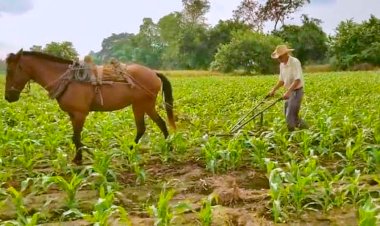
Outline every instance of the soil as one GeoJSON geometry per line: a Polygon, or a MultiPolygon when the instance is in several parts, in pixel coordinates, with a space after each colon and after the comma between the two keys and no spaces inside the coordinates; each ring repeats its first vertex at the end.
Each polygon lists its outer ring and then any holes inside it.
{"type": "MultiPolygon", "coordinates": [[[[202,225],[198,219],[198,214],[202,204],[202,200],[215,193],[217,200],[213,202],[212,225],[274,225],[270,211],[269,182],[264,172],[258,172],[251,169],[242,169],[222,174],[213,175],[193,161],[176,165],[167,165],[154,161],[149,165],[143,166],[149,176],[145,184],[139,185],[135,183],[136,177],[131,172],[120,173],[117,179],[122,188],[115,196],[115,204],[122,206],[127,210],[133,225],[154,225],[154,219],[147,214],[146,207],[157,203],[163,182],[167,182],[168,187],[175,189],[176,193],[171,201],[172,205],[185,201],[191,208],[174,220],[172,225],[202,225]]],[[[41,224],[47,226],[60,225],[67,226],[92,225],[84,220],[77,220],[61,222],[60,217],[65,209],[65,193],[53,187],[43,194],[26,194],[24,200],[29,213],[33,213],[37,211],[48,212],[48,223],[41,224]]],[[[328,225],[357,225],[357,210],[353,208],[334,209],[325,214],[314,212],[308,212],[299,218],[286,223],[275,225],[313,225],[317,226],[328,225]]],[[[83,212],[90,213],[98,198],[98,193],[87,186],[78,192],[76,197],[79,203],[79,209],[83,212]]],[[[17,218],[15,207],[8,198],[0,208],[0,222],[17,218]]],[[[115,218],[109,220],[109,225],[124,225],[115,218]]],[[[7,185],[20,186],[16,181],[8,181],[7,185]]]]}

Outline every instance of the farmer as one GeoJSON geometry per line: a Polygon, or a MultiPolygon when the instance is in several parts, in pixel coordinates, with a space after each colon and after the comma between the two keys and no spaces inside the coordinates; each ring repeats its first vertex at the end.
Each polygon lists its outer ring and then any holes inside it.
{"type": "Polygon", "coordinates": [[[283,98],[285,101],[284,111],[289,132],[292,131],[296,128],[306,128],[305,122],[298,116],[300,109],[301,104],[304,93],[303,89],[304,83],[304,79],[302,74],[302,70],[300,61],[296,58],[289,54],[295,49],[290,49],[285,45],[278,45],[274,51],[271,55],[272,59],[277,59],[280,63],[280,72],[279,79],[277,83],[268,94],[269,96],[273,96],[278,89],[283,86],[286,88],[286,92],[284,93],[283,98]]]}

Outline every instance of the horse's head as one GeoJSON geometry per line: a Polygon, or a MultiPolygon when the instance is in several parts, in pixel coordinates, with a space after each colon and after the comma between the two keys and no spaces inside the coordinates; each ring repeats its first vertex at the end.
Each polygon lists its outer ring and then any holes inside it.
{"type": "Polygon", "coordinates": [[[23,52],[22,49],[16,54],[11,53],[7,58],[6,61],[7,69],[6,76],[6,80],[5,99],[9,102],[14,102],[18,100],[20,96],[21,91],[22,91],[27,83],[30,79],[30,76],[23,71],[22,69],[21,60],[23,52]]]}

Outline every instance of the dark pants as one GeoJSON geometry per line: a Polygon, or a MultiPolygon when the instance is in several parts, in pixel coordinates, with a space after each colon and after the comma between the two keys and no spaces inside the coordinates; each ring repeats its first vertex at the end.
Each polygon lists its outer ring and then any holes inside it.
{"type": "Polygon", "coordinates": [[[284,111],[286,118],[286,120],[289,131],[293,131],[296,127],[301,127],[305,124],[303,120],[299,118],[299,113],[302,100],[304,93],[303,88],[300,88],[300,89],[293,91],[288,100],[285,101],[284,111]]]}

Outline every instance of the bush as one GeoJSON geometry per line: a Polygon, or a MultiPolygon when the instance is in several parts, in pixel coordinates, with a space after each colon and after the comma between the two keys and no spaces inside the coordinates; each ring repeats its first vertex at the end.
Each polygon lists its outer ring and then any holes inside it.
{"type": "Polygon", "coordinates": [[[249,31],[239,31],[234,33],[230,43],[223,45],[219,48],[214,60],[211,65],[211,69],[226,72],[230,72],[236,70],[243,70],[247,73],[272,74],[278,72],[278,63],[271,58],[271,54],[275,47],[283,42],[281,38],[270,35],[266,35],[249,31]]]}

